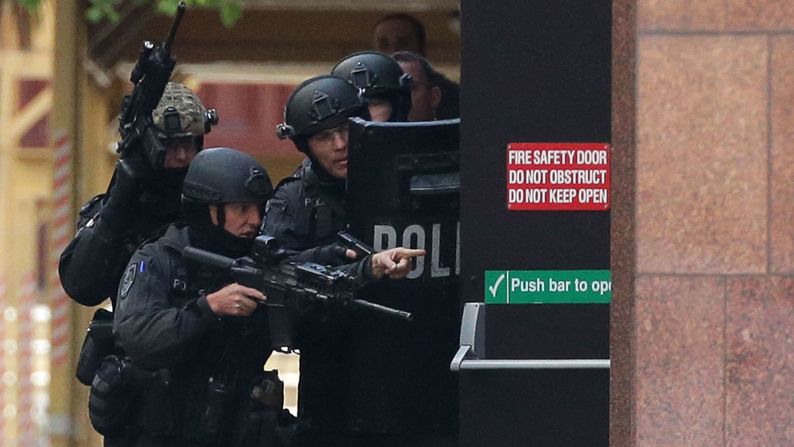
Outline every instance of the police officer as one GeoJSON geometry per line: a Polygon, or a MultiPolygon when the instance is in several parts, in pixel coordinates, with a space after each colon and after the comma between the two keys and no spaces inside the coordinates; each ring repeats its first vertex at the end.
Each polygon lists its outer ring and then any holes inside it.
{"type": "MultiPolygon", "coordinates": [[[[294,175],[283,180],[277,188],[274,198],[268,202],[263,231],[277,238],[286,249],[303,250],[333,246],[337,232],[346,227],[345,179],[347,175],[347,159],[348,117],[369,118],[367,105],[360,98],[358,89],[340,77],[324,75],[308,79],[296,87],[288,99],[285,109],[285,121],[278,126],[277,133],[282,138],[290,138],[299,150],[307,155],[307,160],[294,175]]],[[[298,446],[323,446],[348,445],[346,398],[347,394],[346,347],[348,338],[346,321],[339,319],[302,320],[295,338],[300,349],[299,417],[303,430],[298,446]]],[[[405,256],[398,261],[410,270],[410,263],[405,264],[405,256]]],[[[414,256],[424,251],[411,251],[406,256],[414,256]]],[[[389,273],[393,277],[405,276],[389,273]]],[[[333,261],[323,258],[321,262],[333,261]]]]}
{"type": "MultiPolygon", "coordinates": [[[[278,185],[274,198],[268,202],[263,231],[277,238],[284,247],[296,250],[305,250],[323,246],[333,247],[337,232],[345,228],[345,179],[347,172],[347,146],[348,118],[353,116],[369,118],[367,107],[360,99],[358,89],[336,76],[319,76],[305,81],[292,92],[285,108],[285,121],[278,128],[279,138],[290,138],[307,159],[293,176],[286,178],[278,185]]],[[[344,342],[346,338],[346,324],[340,319],[316,320],[303,319],[302,324],[295,326],[298,332],[295,337],[300,351],[300,372],[298,412],[301,427],[300,438],[296,439],[297,446],[329,445],[344,445],[346,382],[344,342]]]]}
{"type": "Polygon", "coordinates": [[[298,250],[322,248],[318,258],[300,258],[328,264],[338,264],[346,260],[343,252],[340,256],[334,249],[336,233],[345,228],[345,180],[347,173],[347,140],[348,118],[357,117],[379,121],[404,121],[410,109],[410,77],[405,75],[395,61],[386,55],[375,52],[362,52],[353,54],[339,61],[332,71],[332,75],[310,78],[297,87],[290,96],[285,107],[285,122],[278,126],[277,133],[281,139],[290,138],[296,147],[308,157],[291,177],[284,179],[279,185],[267,222],[266,232],[278,237],[283,247],[298,250]]]}
{"type": "Polygon", "coordinates": [[[437,119],[437,111],[441,104],[442,96],[443,75],[435,70],[425,58],[417,54],[406,51],[399,51],[392,54],[392,58],[397,62],[403,71],[412,77],[411,86],[411,102],[412,106],[407,118],[408,121],[431,121],[437,119]]]}
{"type": "MultiPolygon", "coordinates": [[[[131,385],[137,393],[137,399],[122,428],[110,427],[109,435],[118,446],[225,446],[248,445],[251,438],[242,435],[252,430],[247,403],[254,387],[262,380],[263,366],[270,353],[269,327],[266,312],[258,310],[267,298],[260,291],[233,282],[226,271],[220,271],[183,259],[182,252],[187,245],[233,258],[247,255],[259,231],[264,203],[272,194],[272,187],[266,171],[250,156],[229,148],[212,148],[200,152],[191,164],[184,181],[182,200],[184,224],[172,224],[161,239],[145,245],[133,255],[119,286],[114,331],[132,370],[137,371],[131,385]]],[[[410,258],[425,252],[395,248],[365,258],[355,265],[366,278],[403,277],[410,271],[410,258]]],[[[107,400],[93,399],[94,405],[88,405],[96,429],[103,421],[114,418],[115,405],[107,400]]],[[[103,389],[95,379],[92,396],[103,389]]],[[[105,382],[112,382],[102,377],[104,371],[101,367],[97,377],[105,382]]]]}
{"type": "MultiPolygon", "coordinates": [[[[266,299],[260,291],[232,282],[228,274],[186,261],[182,256],[183,249],[189,245],[230,257],[247,255],[260,227],[263,205],[272,196],[272,186],[266,170],[250,155],[228,148],[213,148],[200,152],[190,166],[183,185],[183,206],[185,225],[172,224],[162,238],[141,248],[131,258],[118,289],[118,300],[114,320],[114,332],[134,367],[155,373],[144,383],[137,382],[138,397],[127,420],[124,435],[133,446],[181,446],[228,445],[243,418],[239,414],[254,386],[261,378],[264,364],[270,353],[266,312],[255,312],[266,299]]],[[[92,419],[101,419],[102,414],[92,414],[92,419]]]]}
{"type": "Polygon", "coordinates": [[[335,243],[336,233],[345,228],[345,179],[347,174],[348,138],[348,117],[369,118],[368,110],[355,87],[336,76],[325,75],[308,79],[296,87],[288,99],[284,114],[286,120],[276,128],[280,138],[291,138],[297,149],[307,155],[307,159],[293,175],[281,181],[272,200],[268,203],[264,231],[278,238],[285,248],[303,250],[335,243]]]}
{"type": "Polygon", "coordinates": [[[411,76],[403,72],[401,66],[392,58],[385,54],[371,51],[352,53],[338,62],[332,70],[331,74],[345,79],[360,90],[363,99],[367,103],[371,120],[383,122],[399,122],[406,121],[411,107],[411,76]]]}
{"type": "Polygon", "coordinates": [[[160,100],[152,115],[157,134],[166,150],[163,166],[150,166],[144,159],[143,150],[137,150],[133,156],[122,159],[117,162],[111,187],[107,193],[96,196],[81,208],[77,234],[60,256],[59,273],[63,288],[73,300],[87,306],[97,305],[110,296],[113,301],[125,265],[136,248],[179,216],[180,188],[189,163],[202,148],[204,135],[217,120],[214,110],[208,111],[194,93],[182,84],[169,81],[160,100]]]}

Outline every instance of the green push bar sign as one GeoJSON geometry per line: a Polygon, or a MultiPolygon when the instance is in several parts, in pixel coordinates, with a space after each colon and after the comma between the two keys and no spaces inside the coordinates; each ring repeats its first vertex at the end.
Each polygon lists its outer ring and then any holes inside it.
{"type": "Polygon", "coordinates": [[[492,304],[571,304],[594,303],[611,303],[611,275],[609,270],[511,270],[509,271],[485,271],[485,303],[492,304]]]}

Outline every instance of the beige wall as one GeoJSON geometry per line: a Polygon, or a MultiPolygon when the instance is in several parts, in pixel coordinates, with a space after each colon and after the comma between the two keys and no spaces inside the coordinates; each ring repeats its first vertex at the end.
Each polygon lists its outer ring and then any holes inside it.
{"type": "MultiPolygon", "coordinates": [[[[632,324],[624,334],[631,338],[615,349],[619,371],[632,377],[613,380],[613,385],[629,387],[628,410],[616,410],[613,431],[613,445],[664,446],[794,446],[794,240],[794,3],[783,0],[640,0],[636,2],[616,1],[616,13],[637,15],[615,20],[627,27],[636,19],[634,66],[616,66],[616,70],[637,70],[623,77],[634,84],[619,87],[633,102],[616,99],[617,116],[635,116],[634,145],[634,168],[633,211],[619,226],[633,228],[634,246],[623,243],[634,284],[622,288],[633,295],[633,303],[617,301],[616,311],[632,324]]],[[[631,50],[631,45],[617,45],[617,51],[631,50]]],[[[618,131],[618,139],[632,139],[618,131]]]]}

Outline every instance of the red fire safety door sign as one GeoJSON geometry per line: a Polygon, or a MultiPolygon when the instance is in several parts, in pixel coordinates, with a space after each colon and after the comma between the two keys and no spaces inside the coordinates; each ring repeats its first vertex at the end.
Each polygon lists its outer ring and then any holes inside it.
{"type": "Polygon", "coordinates": [[[509,143],[507,153],[507,208],[511,211],[601,211],[610,209],[610,176],[611,154],[610,146],[605,143],[509,143]]]}

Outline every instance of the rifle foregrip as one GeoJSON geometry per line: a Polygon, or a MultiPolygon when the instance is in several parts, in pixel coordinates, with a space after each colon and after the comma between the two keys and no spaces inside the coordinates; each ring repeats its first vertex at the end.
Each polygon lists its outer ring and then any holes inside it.
{"type": "Polygon", "coordinates": [[[338,239],[345,247],[354,251],[361,257],[372,255],[374,251],[374,249],[345,231],[341,231],[336,234],[338,239]]]}

